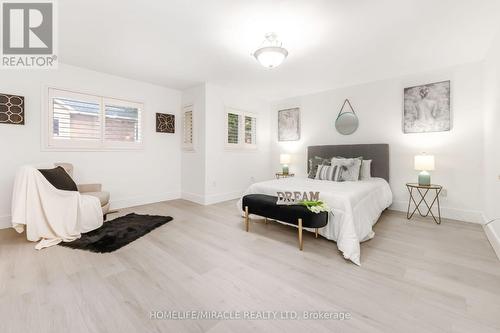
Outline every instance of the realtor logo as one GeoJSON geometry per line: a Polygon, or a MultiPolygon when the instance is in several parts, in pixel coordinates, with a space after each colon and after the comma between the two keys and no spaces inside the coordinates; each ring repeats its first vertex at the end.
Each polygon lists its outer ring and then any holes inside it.
{"type": "Polygon", "coordinates": [[[55,53],[54,27],[55,19],[54,2],[48,1],[28,3],[13,1],[4,1],[1,3],[2,11],[2,57],[1,66],[4,68],[55,68],[57,57],[55,53]]]}

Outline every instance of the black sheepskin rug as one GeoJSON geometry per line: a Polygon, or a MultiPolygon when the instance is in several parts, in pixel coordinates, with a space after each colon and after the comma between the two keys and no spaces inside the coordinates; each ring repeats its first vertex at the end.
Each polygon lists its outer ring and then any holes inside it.
{"type": "Polygon", "coordinates": [[[132,213],[104,223],[100,228],[81,235],[81,238],[71,242],[63,242],[58,244],[61,246],[77,249],[85,250],[98,253],[107,253],[112,252],[132,242],[153,230],[173,220],[173,218],[169,216],[139,215],[132,213]]]}

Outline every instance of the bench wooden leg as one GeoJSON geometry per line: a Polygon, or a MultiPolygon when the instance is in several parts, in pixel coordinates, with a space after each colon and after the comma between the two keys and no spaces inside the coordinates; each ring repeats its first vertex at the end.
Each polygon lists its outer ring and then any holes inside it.
{"type": "Polygon", "coordinates": [[[302,252],[303,249],[303,245],[302,231],[302,220],[300,217],[298,220],[298,232],[299,244],[299,248],[302,252]]]}
{"type": "Polygon", "coordinates": [[[318,228],[316,228],[315,231],[315,238],[318,238],[318,228]]]}
{"type": "Polygon", "coordinates": [[[248,206],[245,206],[245,224],[246,230],[248,233],[249,229],[249,219],[248,206]]]}

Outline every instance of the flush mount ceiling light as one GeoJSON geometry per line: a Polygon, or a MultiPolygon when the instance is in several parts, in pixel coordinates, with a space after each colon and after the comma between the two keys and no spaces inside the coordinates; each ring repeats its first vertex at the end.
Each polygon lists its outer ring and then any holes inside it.
{"type": "Polygon", "coordinates": [[[282,47],[282,43],[277,39],[277,35],[274,33],[269,33],[265,35],[265,40],[262,44],[261,47],[254,52],[253,55],[260,63],[263,66],[267,68],[273,68],[279,66],[285,59],[288,55],[288,51],[282,47]]]}

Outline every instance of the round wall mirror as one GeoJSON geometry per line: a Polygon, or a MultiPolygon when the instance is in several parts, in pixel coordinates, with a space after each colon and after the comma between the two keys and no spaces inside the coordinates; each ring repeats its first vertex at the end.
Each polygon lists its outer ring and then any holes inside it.
{"type": "Polygon", "coordinates": [[[336,120],[335,125],[337,131],[341,134],[345,135],[349,135],[353,133],[357,130],[359,124],[357,116],[353,113],[351,112],[347,112],[339,115],[336,120]]]}
{"type": "Polygon", "coordinates": [[[335,126],[337,131],[341,134],[345,135],[349,135],[353,133],[357,130],[359,123],[358,118],[349,100],[346,98],[342,106],[335,122],[335,126]],[[350,111],[343,112],[346,105],[349,107],[350,111]]]}

